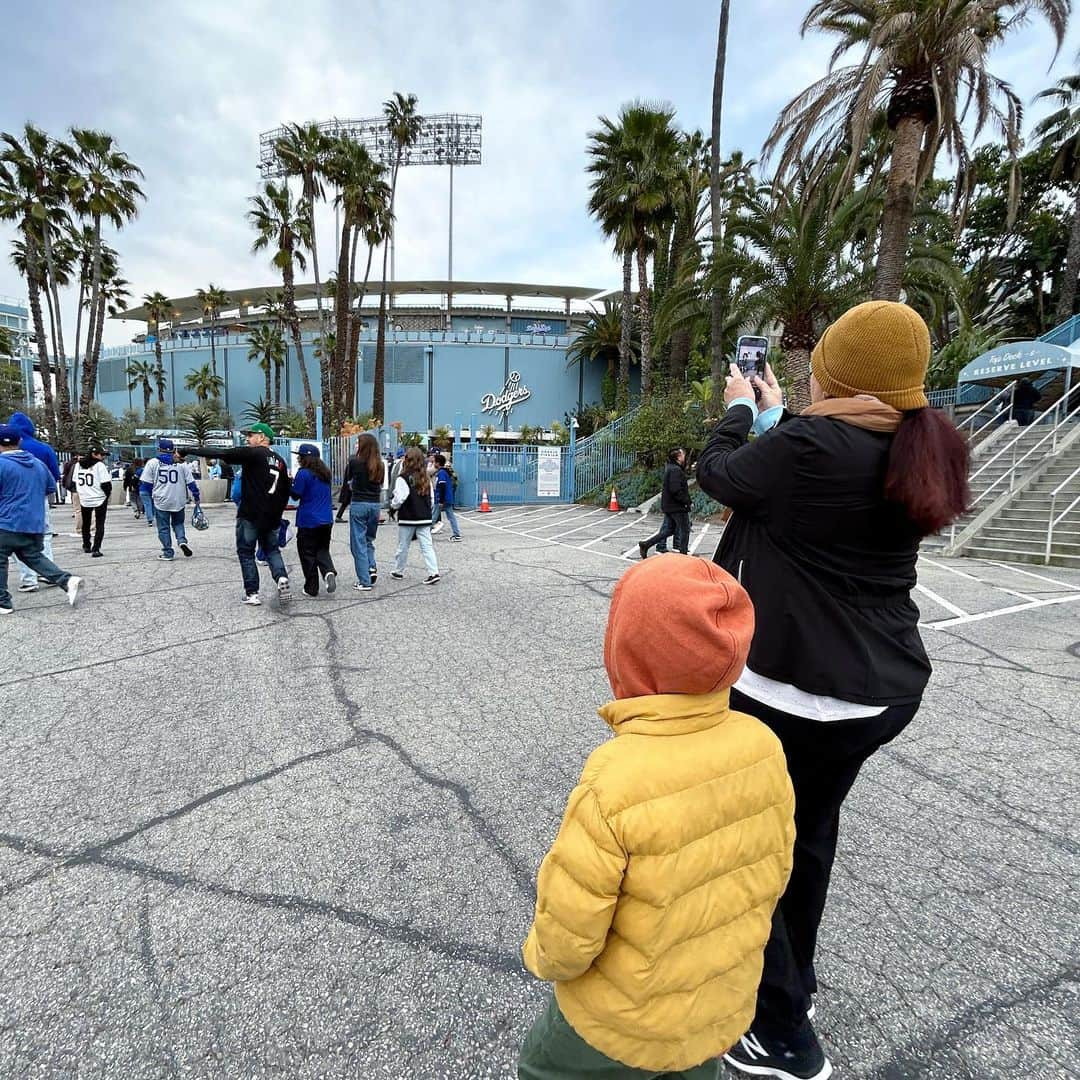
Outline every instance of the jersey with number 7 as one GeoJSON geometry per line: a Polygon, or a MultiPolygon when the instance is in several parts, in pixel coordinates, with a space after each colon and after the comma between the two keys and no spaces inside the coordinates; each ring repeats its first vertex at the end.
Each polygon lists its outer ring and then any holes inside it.
{"type": "Polygon", "coordinates": [[[283,458],[268,446],[223,448],[199,447],[191,452],[201,457],[215,457],[222,461],[241,465],[241,496],[236,517],[252,522],[260,531],[278,527],[290,496],[291,486],[287,464],[283,458]]]}

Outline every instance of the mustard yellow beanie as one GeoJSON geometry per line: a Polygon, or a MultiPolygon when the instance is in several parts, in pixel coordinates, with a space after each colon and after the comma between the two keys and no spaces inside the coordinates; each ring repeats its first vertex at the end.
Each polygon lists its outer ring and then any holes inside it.
{"type": "Polygon", "coordinates": [[[813,350],[811,361],[813,374],[826,394],[832,397],[851,397],[868,393],[901,412],[928,406],[923,384],[931,353],[930,335],[924,320],[914,309],[901,303],[886,301],[869,301],[853,307],[828,327],[813,350]]]}

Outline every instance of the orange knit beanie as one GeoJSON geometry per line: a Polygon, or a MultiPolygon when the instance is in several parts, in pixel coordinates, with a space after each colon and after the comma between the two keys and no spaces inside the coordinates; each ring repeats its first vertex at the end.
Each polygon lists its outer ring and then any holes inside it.
{"type": "Polygon", "coordinates": [[[838,398],[871,395],[901,412],[928,406],[924,390],[925,376],[931,353],[930,336],[924,320],[912,307],[891,301],[869,301],[851,308],[825,330],[812,353],[812,372],[827,395],[838,398]]]}
{"type": "Polygon", "coordinates": [[[616,699],[658,694],[705,694],[733,685],[743,670],[754,630],[754,612],[748,595],[732,576],[712,562],[690,556],[671,554],[636,564],[621,577],[612,595],[604,649],[605,666],[616,699]]]}

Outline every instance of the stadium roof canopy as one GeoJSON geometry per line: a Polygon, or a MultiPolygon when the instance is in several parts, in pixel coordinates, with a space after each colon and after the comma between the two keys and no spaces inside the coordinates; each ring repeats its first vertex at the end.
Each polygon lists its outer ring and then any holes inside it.
{"type": "MultiPolygon", "coordinates": [[[[428,280],[387,282],[387,291],[390,296],[427,295],[438,296],[451,294],[456,298],[465,296],[488,295],[504,298],[541,298],[566,301],[589,301],[604,295],[611,295],[608,291],[588,287],[530,284],[510,282],[492,282],[428,280]]],[[[266,295],[280,293],[281,283],[224,291],[229,298],[221,312],[236,310],[242,307],[260,308],[266,295]]],[[[175,320],[197,319],[203,315],[203,306],[197,295],[169,299],[175,320]]],[[[112,317],[120,320],[149,321],[146,308],[140,306],[128,309],[112,317]]],[[[298,302],[315,299],[315,284],[296,284],[295,297],[298,302]]],[[[382,289],[382,282],[374,281],[367,284],[366,298],[378,297],[382,289]]],[[[323,296],[331,295],[324,282],[323,296]]]]}

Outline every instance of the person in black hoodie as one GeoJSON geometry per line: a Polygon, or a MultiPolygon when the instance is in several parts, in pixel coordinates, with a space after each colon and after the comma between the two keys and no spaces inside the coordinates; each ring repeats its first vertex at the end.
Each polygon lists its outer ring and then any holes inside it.
{"type": "Polygon", "coordinates": [[[668,537],[674,536],[676,551],[687,555],[691,530],[690,519],[691,502],[685,470],[686,452],[681,448],[673,448],[669,452],[664,474],[661,495],[661,507],[664,517],[659,531],[652,537],[638,544],[641,559],[646,558],[650,547],[655,546],[659,553],[666,553],[668,537]]]}
{"type": "Polygon", "coordinates": [[[739,1071],[789,1080],[818,1080],[832,1072],[807,1015],[817,986],[813,959],[836,849],[840,808],[865,759],[901,732],[917,713],[931,668],[918,631],[919,611],[911,599],[920,540],[956,518],[967,506],[968,446],[944,414],[928,407],[923,385],[931,350],[928,328],[915,310],[899,303],[874,301],[856,306],[827,328],[813,352],[811,388],[814,404],[797,418],[781,410],[781,393],[770,370],[752,386],[733,364],[725,393],[727,410],[700,456],[697,475],[702,490],[733,510],[714,559],[740,581],[754,602],[756,627],[745,671],[731,692],[731,707],[758,717],[781,738],[796,794],[796,841],[792,877],[774,916],[752,1028],[725,1057],[739,1071]],[[748,443],[752,427],[762,433],[748,443]]]}

